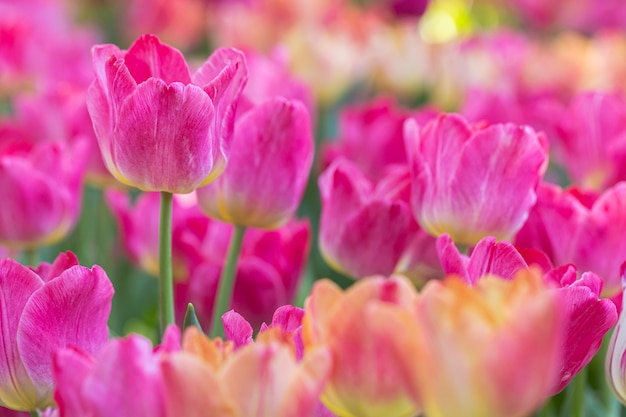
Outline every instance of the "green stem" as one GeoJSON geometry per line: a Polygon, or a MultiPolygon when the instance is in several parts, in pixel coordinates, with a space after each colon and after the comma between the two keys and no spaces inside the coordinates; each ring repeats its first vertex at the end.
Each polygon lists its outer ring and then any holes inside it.
{"type": "Polygon", "coordinates": [[[587,382],[587,367],[584,367],[574,379],[573,383],[572,402],[572,417],[581,417],[585,416],[585,390],[587,382]]]}
{"type": "Polygon", "coordinates": [[[30,411],[30,416],[33,417],[39,417],[40,415],[39,411],[37,410],[34,410],[30,411]]]}
{"type": "Polygon", "coordinates": [[[159,306],[160,328],[161,334],[164,334],[165,328],[170,324],[175,324],[174,310],[173,289],[172,254],[172,204],[173,194],[168,192],[161,192],[160,228],[159,231],[159,306]]]}
{"type": "Polygon", "coordinates": [[[245,226],[235,225],[229,246],[226,261],[218,284],[218,288],[213,311],[212,325],[210,330],[213,337],[224,337],[224,330],[221,321],[222,315],[228,311],[231,302],[235,279],[236,268],[246,228],[245,226]]]}

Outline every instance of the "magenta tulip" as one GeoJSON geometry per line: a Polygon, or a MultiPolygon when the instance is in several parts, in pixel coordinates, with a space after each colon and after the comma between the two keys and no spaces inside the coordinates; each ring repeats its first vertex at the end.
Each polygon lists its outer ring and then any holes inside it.
{"type": "Polygon", "coordinates": [[[0,315],[1,319],[0,356],[0,405],[17,410],[33,411],[37,409],[42,410],[53,404],[52,396],[54,388],[52,369],[53,355],[57,349],[74,346],[95,354],[108,339],[107,323],[114,289],[104,271],[96,265],[92,270],[78,265],[78,260],[71,252],[60,255],[52,265],[43,264],[36,272],[10,259],[0,260],[0,315]]]}
{"type": "Polygon", "coordinates": [[[243,53],[233,49],[217,49],[192,76],[182,54],[178,50],[161,43],[154,35],[143,35],[126,52],[113,45],[97,45],[92,50],[96,79],[89,88],[87,103],[104,161],[108,169],[119,181],[146,191],[163,191],[173,193],[189,193],[199,186],[206,185],[222,173],[227,164],[233,132],[233,126],[237,102],[247,78],[247,70],[243,53]]]}
{"type": "Polygon", "coordinates": [[[313,142],[309,115],[305,106],[299,101],[277,97],[268,100],[242,115],[237,121],[229,166],[222,176],[212,184],[197,190],[199,204],[207,214],[214,218],[237,225],[268,229],[276,228],[286,223],[295,213],[305,188],[313,158],[313,142]]]}
{"type": "Polygon", "coordinates": [[[547,167],[547,142],[544,136],[528,127],[512,125],[471,126],[462,117],[452,114],[443,114],[421,128],[413,119],[405,122],[405,137],[412,175],[412,202],[414,214],[422,227],[436,237],[447,232],[457,244],[473,245],[486,236],[494,236],[499,239],[511,239],[522,226],[536,200],[535,190],[547,167]]]}

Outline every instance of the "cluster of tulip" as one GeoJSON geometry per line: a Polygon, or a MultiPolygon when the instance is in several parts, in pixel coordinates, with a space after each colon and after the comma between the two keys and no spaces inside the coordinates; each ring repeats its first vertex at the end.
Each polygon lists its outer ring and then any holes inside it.
{"type": "Polygon", "coordinates": [[[499,0],[372,0],[359,2],[319,0],[136,0],[107,6],[123,16],[125,30],[109,32],[110,38],[138,36],[127,49],[101,42],[98,31],[76,25],[72,12],[88,16],[103,5],[51,0],[0,0],[0,253],[0,417],[208,416],[223,417],[509,417],[620,416],[626,401],[626,332],[621,315],[626,277],[626,101],[620,80],[626,69],[616,56],[626,57],[626,9],[621,0],[570,0],[567,14],[555,1],[499,0]],[[468,4],[507,16],[507,7],[530,31],[574,28],[579,34],[553,34],[551,40],[509,32],[479,33],[447,43],[446,22],[461,31],[454,14],[470,13],[468,4]],[[369,98],[384,90],[417,107],[407,109],[391,96],[369,98]],[[207,52],[197,61],[188,60],[182,51],[207,52]],[[220,47],[207,51],[206,35],[220,47]]]}

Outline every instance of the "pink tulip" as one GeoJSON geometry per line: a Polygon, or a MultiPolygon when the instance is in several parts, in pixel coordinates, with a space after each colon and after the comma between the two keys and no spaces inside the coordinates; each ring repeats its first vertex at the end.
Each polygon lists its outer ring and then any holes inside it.
{"type": "Polygon", "coordinates": [[[601,191],[622,180],[626,180],[626,99],[616,94],[605,94],[596,92],[580,94],[573,99],[568,109],[564,111],[560,119],[554,122],[556,134],[554,137],[557,160],[562,163],[574,183],[583,187],[590,188],[601,191]]]}
{"type": "Polygon", "coordinates": [[[3,203],[0,207],[0,243],[10,248],[23,249],[56,243],[71,231],[78,219],[80,210],[83,176],[88,149],[87,143],[82,141],[71,147],[60,143],[46,142],[33,145],[19,142],[7,144],[0,151],[0,192],[3,196],[3,203]]]}
{"type": "Polygon", "coordinates": [[[417,293],[412,284],[402,277],[383,278],[379,276],[358,281],[344,292],[329,280],[317,281],[305,305],[303,332],[305,351],[316,346],[325,346],[330,349],[333,359],[333,366],[321,399],[331,412],[341,416],[378,417],[411,417],[417,415],[421,408],[412,396],[415,385],[415,366],[421,366],[423,360],[415,354],[419,337],[413,311],[417,298],[417,293]]]}
{"type": "Polygon", "coordinates": [[[319,245],[325,260],[335,269],[356,279],[375,274],[388,275],[394,272],[409,275],[418,282],[438,275],[440,271],[435,260],[434,249],[434,239],[419,228],[413,217],[409,201],[410,179],[408,170],[399,166],[375,185],[363,175],[356,165],[341,158],[334,161],[330,167],[320,176],[319,181],[322,203],[319,245]]]}
{"type": "Polygon", "coordinates": [[[412,202],[414,214],[422,227],[436,237],[447,232],[455,242],[466,245],[474,245],[483,237],[491,235],[499,239],[510,239],[521,228],[536,200],[535,189],[547,167],[547,141],[543,135],[535,133],[531,128],[512,125],[470,126],[461,116],[443,114],[422,128],[414,120],[408,120],[405,125],[405,136],[412,179],[412,202]]]}
{"type": "Polygon", "coordinates": [[[264,102],[240,117],[236,122],[234,139],[228,168],[221,177],[212,184],[197,191],[199,203],[203,210],[212,217],[230,223],[258,228],[271,229],[283,225],[295,214],[306,185],[313,157],[313,142],[309,115],[304,105],[298,101],[275,97],[264,102]]]}
{"type": "Polygon", "coordinates": [[[564,325],[561,302],[545,285],[538,270],[521,270],[510,282],[491,276],[480,279],[474,288],[453,277],[440,281],[430,281],[422,292],[417,307],[417,315],[419,342],[417,349],[413,351],[418,382],[414,395],[421,403],[426,416],[450,416],[519,417],[528,415],[538,407],[548,395],[558,373],[559,353],[564,325]]]}
{"type": "Polygon", "coordinates": [[[223,172],[229,157],[236,105],[247,78],[245,59],[239,51],[232,49],[218,49],[192,76],[181,52],[160,42],[154,35],[143,35],[125,52],[113,45],[97,45],[92,50],[96,79],[88,90],[87,103],[104,161],[108,169],[119,181],[146,191],[165,191],[175,193],[188,193],[200,186],[208,184],[223,172]]]}
{"type": "Polygon", "coordinates": [[[70,251],[59,256],[52,265],[42,264],[36,272],[10,259],[0,260],[0,285],[1,291],[0,314],[3,319],[1,341],[2,347],[0,357],[0,405],[14,409],[32,411],[53,405],[52,394],[54,387],[52,368],[53,355],[57,349],[74,346],[95,354],[108,339],[107,323],[114,289],[104,271],[96,266],[91,270],[78,265],[78,260],[70,251]]]}
{"type": "MultiPolygon", "coordinates": [[[[560,299],[566,324],[565,331],[560,350],[560,363],[558,377],[550,389],[550,395],[554,395],[561,391],[591,360],[601,347],[603,337],[610,330],[617,320],[617,312],[615,304],[610,299],[599,299],[603,284],[602,279],[592,272],[585,272],[578,280],[575,266],[569,264],[554,269],[549,266],[544,271],[544,280],[552,289],[560,299]]],[[[496,276],[506,280],[512,280],[520,270],[527,270],[537,257],[531,258],[528,253],[520,253],[510,242],[495,242],[494,238],[488,237],[481,240],[468,257],[460,254],[448,235],[443,235],[437,239],[437,246],[445,274],[456,274],[469,285],[477,285],[484,276],[496,276]]]]}
{"type": "Polygon", "coordinates": [[[620,264],[626,257],[626,242],[623,237],[626,226],[626,214],[623,209],[626,204],[626,183],[620,182],[599,195],[594,192],[584,192],[575,188],[563,190],[558,186],[542,183],[538,190],[538,202],[530,213],[528,220],[516,237],[516,245],[523,248],[537,248],[546,253],[555,265],[574,264],[579,271],[592,271],[604,279],[603,296],[614,296],[620,291],[620,264]]]}
{"type": "Polygon", "coordinates": [[[389,168],[399,164],[406,165],[407,157],[403,137],[403,123],[410,117],[416,117],[421,123],[425,123],[436,116],[435,110],[426,109],[419,111],[411,111],[401,108],[395,104],[392,99],[383,97],[364,104],[346,107],[341,110],[339,118],[339,131],[337,140],[326,144],[323,150],[323,164],[325,169],[337,158],[344,157],[357,165],[369,180],[376,182],[386,175],[389,168]]]}

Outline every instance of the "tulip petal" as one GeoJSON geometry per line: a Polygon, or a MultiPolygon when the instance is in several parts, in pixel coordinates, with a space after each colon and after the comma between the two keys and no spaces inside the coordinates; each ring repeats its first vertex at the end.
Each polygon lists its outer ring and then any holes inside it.
{"type": "Polygon", "coordinates": [[[211,133],[214,108],[210,98],[198,86],[175,83],[168,86],[162,80],[151,78],[140,85],[137,89],[122,105],[116,130],[117,139],[113,144],[113,156],[122,176],[121,181],[133,184],[142,184],[145,191],[166,191],[174,193],[187,193],[192,191],[206,180],[213,168],[211,156],[216,145],[211,133]]]}
{"type": "Polygon", "coordinates": [[[38,406],[36,393],[22,360],[18,347],[17,337],[18,329],[24,308],[33,293],[41,288],[44,284],[40,277],[29,269],[10,259],[2,259],[0,263],[0,341],[2,347],[0,351],[0,405],[15,409],[28,410],[34,409],[38,406]]]}
{"type": "Polygon", "coordinates": [[[220,153],[213,154],[213,163],[216,168],[214,175],[205,183],[207,184],[221,174],[225,168],[230,152],[233,136],[236,110],[239,99],[248,79],[248,72],[245,57],[240,51],[230,48],[218,48],[196,72],[192,77],[193,83],[202,87],[211,98],[215,107],[216,121],[214,125],[214,135],[219,141],[220,153]]]}
{"type": "Polygon", "coordinates": [[[84,402],[84,398],[82,392],[82,384],[86,379],[94,363],[94,358],[83,351],[71,347],[69,348],[61,349],[55,353],[53,363],[54,377],[56,384],[56,388],[54,398],[58,406],[64,417],[83,417],[89,415],[89,405],[84,402]]]}
{"type": "Polygon", "coordinates": [[[222,321],[224,328],[226,340],[230,340],[234,342],[234,346],[236,349],[251,343],[253,343],[253,329],[249,322],[242,316],[234,310],[230,310],[222,316],[222,321]]]}
{"type": "Polygon", "coordinates": [[[49,282],[32,296],[24,308],[22,319],[18,328],[17,339],[24,365],[41,398],[51,397],[53,388],[52,361],[54,352],[60,348],[71,346],[79,347],[88,353],[95,354],[108,339],[108,328],[107,324],[113,295],[113,287],[105,272],[98,265],[91,270],[81,266],[74,266],[49,282]]]}
{"type": "Polygon", "coordinates": [[[188,85],[191,81],[189,70],[184,57],[180,51],[168,45],[161,43],[157,37],[153,35],[147,34],[138,38],[128,50],[124,58],[126,66],[138,84],[147,80],[152,77],[161,79],[168,84],[175,82],[180,82],[188,85]]]}
{"type": "Polygon", "coordinates": [[[224,391],[223,387],[212,368],[197,358],[187,353],[176,353],[164,357],[161,362],[161,371],[163,375],[166,410],[165,417],[203,417],[207,416],[220,417],[238,417],[235,406],[224,391]]]}
{"type": "Polygon", "coordinates": [[[471,282],[475,283],[481,277],[487,275],[495,275],[508,280],[512,279],[520,269],[527,269],[528,267],[522,256],[512,244],[505,241],[499,242],[493,237],[487,237],[480,240],[472,252],[468,264],[468,273],[471,278],[471,282]]]}
{"type": "Polygon", "coordinates": [[[133,417],[140,416],[165,417],[165,390],[158,359],[153,353],[151,342],[141,336],[131,335],[124,339],[115,340],[106,345],[99,355],[95,366],[83,385],[83,395],[90,405],[94,417],[133,417]]]}

